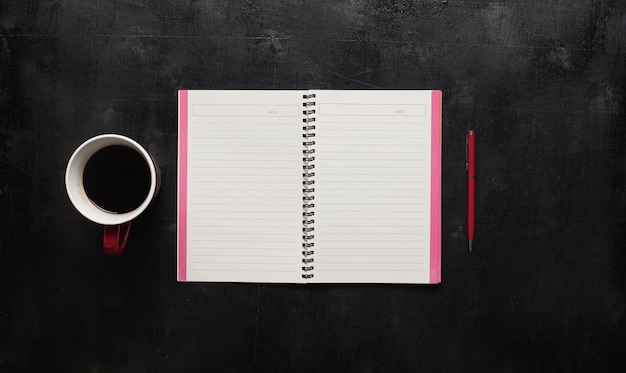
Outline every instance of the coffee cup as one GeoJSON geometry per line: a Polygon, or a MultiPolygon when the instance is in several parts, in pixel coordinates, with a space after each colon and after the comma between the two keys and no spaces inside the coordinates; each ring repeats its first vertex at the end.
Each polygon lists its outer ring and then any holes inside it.
{"type": "Polygon", "coordinates": [[[104,226],[103,245],[105,254],[114,256],[119,255],[124,251],[129,233],[131,221],[143,213],[157,195],[160,183],[158,166],[151,156],[139,143],[128,137],[117,134],[102,134],[89,139],[80,145],[71,156],[66,167],[65,180],[66,191],[71,202],[78,212],[88,219],[104,226]]]}

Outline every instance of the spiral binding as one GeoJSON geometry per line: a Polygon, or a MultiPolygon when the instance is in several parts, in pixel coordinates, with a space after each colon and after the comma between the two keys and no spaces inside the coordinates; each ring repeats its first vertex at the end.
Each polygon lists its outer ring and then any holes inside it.
{"type": "Polygon", "coordinates": [[[314,277],[313,271],[314,269],[314,226],[314,194],[315,174],[314,170],[315,152],[315,127],[314,123],[315,121],[316,105],[315,101],[307,101],[315,98],[315,94],[303,94],[304,101],[302,114],[304,115],[303,122],[303,179],[303,221],[302,234],[303,242],[302,277],[306,279],[310,279],[314,277]]]}

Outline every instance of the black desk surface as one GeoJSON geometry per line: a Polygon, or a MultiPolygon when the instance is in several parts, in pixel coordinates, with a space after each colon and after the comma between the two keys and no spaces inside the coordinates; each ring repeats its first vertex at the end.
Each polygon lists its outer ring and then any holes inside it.
{"type": "Polygon", "coordinates": [[[220,0],[192,1],[140,0],[65,1],[2,0],[0,12],[0,372],[146,372],[169,371],[283,372],[534,371],[605,371],[621,369],[626,361],[626,5],[620,1],[603,0],[555,1],[374,1],[220,0]],[[328,88],[337,89],[441,89],[443,93],[443,283],[438,286],[329,285],[315,286],[176,282],[176,207],[177,89],[328,88]],[[154,154],[161,168],[163,184],[157,200],[134,224],[126,254],[117,258],[106,257],[101,250],[101,227],[84,220],[67,201],[63,179],[66,163],[74,148],[87,138],[103,132],[123,133],[138,140],[154,154]],[[476,254],[467,255],[465,209],[464,134],[470,127],[478,131],[476,254]]]}

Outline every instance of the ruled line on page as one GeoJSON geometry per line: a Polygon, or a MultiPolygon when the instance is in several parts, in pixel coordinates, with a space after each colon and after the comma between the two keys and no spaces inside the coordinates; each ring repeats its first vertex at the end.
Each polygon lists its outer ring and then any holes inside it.
{"type": "MultiPolygon", "coordinates": [[[[388,268],[394,265],[386,266],[382,266],[375,263],[366,263],[370,266],[362,268],[346,268],[345,264],[334,268],[330,266],[333,263],[329,263],[329,266],[321,268],[319,268],[319,264],[315,269],[316,273],[324,271],[345,271],[349,272],[353,271],[360,272],[378,272],[376,271],[385,272],[399,271],[414,272],[424,271],[417,268],[416,270],[415,265],[408,266],[411,268],[388,268]]],[[[394,266],[400,266],[399,264],[394,266]]]]}
{"type": "MultiPolygon", "coordinates": [[[[248,273],[252,272],[263,273],[302,273],[302,270],[279,270],[271,269],[273,270],[259,269],[229,269],[207,268],[191,268],[195,271],[216,272],[224,272],[228,273],[233,272],[244,272],[248,273]]],[[[253,280],[248,282],[254,282],[253,280]]],[[[236,280],[230,280],[233,281],[238,281],[236,280]]],[[[238,280],[241,281],[243,280],[238,280]]]]}
{"type": "MultiPolygon", "coordinates": [[[[397,254],[380,253],[376,254],[363,254],[358,256],[367,257],[420,257],[424,257],[424,255],[422,254],[397,254]]],[[[340,257],[353,258],[353,254],[335,254],[333,253],[327,254],[323,252],[322,253],[318,253],[317,252],[316,257],[340,257]]]]}

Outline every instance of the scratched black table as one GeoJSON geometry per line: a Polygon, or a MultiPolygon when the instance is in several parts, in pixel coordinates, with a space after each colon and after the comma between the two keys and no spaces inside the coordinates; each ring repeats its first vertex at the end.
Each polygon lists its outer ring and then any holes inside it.
{"type": "Polygon", "coordinates": [[[0,372],[97,372],[216,371],[237,372],[580,371],[612,371],[626,364],[626,162],[626,35],[623,31],[626,8],[622,2],[583,0],[569,3],[537,1],[313,1],[71,1],[3,0],[0,9],[0,372]],[[442,285],[434,286],[360,285],[295,286],[289,285],[176,282],[176,93],[178,89],[277,89],[442,89],[443,95],[442,285]],[[67,161],[75,147],[89,137],[110,131],[134,137],[154,155],[162,170],[162,188],[152,207],[134,223],[127,251],[119,258],[106,257],[101,250],[101,227],[84,220],[69,204],[62,179],[67,161]],[[471,127],[477,132],[477,209],[475,254],[467,255],[465,211],[464,134],[471,127]]]}

